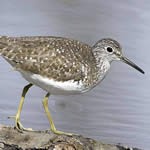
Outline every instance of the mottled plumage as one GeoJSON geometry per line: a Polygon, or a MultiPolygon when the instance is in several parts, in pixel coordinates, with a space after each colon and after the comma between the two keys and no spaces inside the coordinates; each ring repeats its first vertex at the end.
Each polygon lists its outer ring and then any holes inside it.
{"type": "Polygon", "coordinates": [[[48,92],[43,99],[43,105],[50,124],[51,129],[54,133],[59,134],[65,134],[62,132],[57,130],[54,124],[50,113],[48,109],[48,98],[50,94],[73,94],[82,93],[87,91],[91,89],[99,83],[104,78],[110,67],[111,62],[115,60],[120,60],[128,64],[136,69],[142,73],[144,73],[144,71],[128,59],[123,56],[120,44],[116,41],[112,39],[103,39],[98,41],[94,46],[90,46],[82,42],[75,40],[65,38],[61,37],[8,37],[2,36],[0,39],[0,55],[8,61],[16,70],[20,72],[25,79],[31,83],[23,88],[22,95],[18,109],[15,119],[16,128],[20,131],[24,130],[28,130],[23,127],[20,121],[20,115],[24,101],[25,96],[28,90],[32,85],[36,85],[48,92]]]}
{"type": "Polygon", "coordinates": [[[30,72],[36,74],[38,74],[44,77],[48,77],[49,79],[53,79],[57,81],[62,81],[62,82],[70,80],[79,81],[83,81],[85,86],[91,86],[97,82],[98,78],[97,74],[98,70],[95,58],[92,52],[92,48],[88,45],[78,41],[65,38],[57,37],[5,37],[1,37],[0,40],[0,52],[5,59],[13,65],[16,69],[16,70],[21,71],[21,70],[30,72]]]}

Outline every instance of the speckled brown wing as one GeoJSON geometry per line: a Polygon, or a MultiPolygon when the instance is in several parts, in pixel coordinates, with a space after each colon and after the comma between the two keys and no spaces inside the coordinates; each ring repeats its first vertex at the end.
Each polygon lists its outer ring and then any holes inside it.
{"type": "Polygon", "coordinates": [[[17,70],[23,69],[21,70],[32,72],[32,73],[39,74],[46,77],[55,79],[59,81],[64,81],[73,79],[78,81],[83,79],[91,81],[93,80],[88,77],[96,68],[91,67],[94,58],[91,49],[91,47],[85,44],[75,40],[71,40],[66,38],[52,37],[20,37],[18,38],[7,38],[6,37],[5,42],[0,41],[4,47],[1,53],[7,61],[8,60],[17,70]]]}

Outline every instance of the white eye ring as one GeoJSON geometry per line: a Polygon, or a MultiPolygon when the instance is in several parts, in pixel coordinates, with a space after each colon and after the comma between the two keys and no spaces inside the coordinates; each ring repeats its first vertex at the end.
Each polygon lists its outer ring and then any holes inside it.
{"type": "Polygon", "coordinates": [[[108,47],[106,48],[107,52],[112,53],[113,52],[113,48],[112,47],[108,47]]]}

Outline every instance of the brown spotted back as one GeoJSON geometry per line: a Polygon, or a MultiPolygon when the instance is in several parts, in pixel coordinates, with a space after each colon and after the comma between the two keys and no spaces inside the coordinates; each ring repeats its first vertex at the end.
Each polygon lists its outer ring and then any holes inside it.
{"type": "Polygon", "coordinates": [[[92,48],[88,45],[78,41],[65,38],[57,37],[1,37],[0,40],[0,52],[2,56],[18,70],[22,70],[37,74],[59,81],[75,80],[76,81],[82,80],[87,86],[92,84],[96,82],[98,80],[96,75],[97,71],[96,62],[95,58],[92,52],[92,48]]]}

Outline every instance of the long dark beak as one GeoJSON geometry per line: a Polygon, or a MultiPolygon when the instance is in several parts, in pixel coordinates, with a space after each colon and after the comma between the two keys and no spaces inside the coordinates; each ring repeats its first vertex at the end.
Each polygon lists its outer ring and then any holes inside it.
{"type": "Polygon", "coordinates": [[[145,73],[143,70],[131,61],[125,57],[122,56],[121,59],[122,61],[134,68],[143,74],[145,73]]]}

